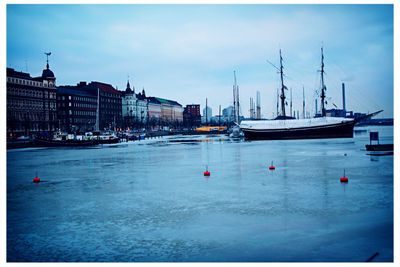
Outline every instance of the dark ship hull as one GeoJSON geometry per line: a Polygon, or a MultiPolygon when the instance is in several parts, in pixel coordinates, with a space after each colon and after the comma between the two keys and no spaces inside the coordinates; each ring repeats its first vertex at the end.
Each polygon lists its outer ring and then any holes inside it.
{"type": "Polygon", "coordinates": [[[244,134],[246,140],[275,140],[298,139],[312,139],[335,138],[352,138],[355,124],[359,122],[370,118],[382,112],[382,110],[375,112],[356,119],[340,118],[332,117],[316,118],[305,120],[275,120],[263,122],[243,121],[240,127],[244,134]]]}
{"type": "Polygon", "coordinates": [[[350,121],[352,122],[347,122],[338,124],[319,126],[304,127],[281,129],[250,129],[242,128],[245,138],[249,140],[276,140],[299,139],[312,139],[335,138],[352,138],[355,121],[350,121]]]}
{"type": "Polygon", "coordinates": [[[34,146],[37,147],[82,147],[98,145],[99,144],[97,141],[87,140],[51,140],[39,139],[35,139],[34,142],[34,146]]]}

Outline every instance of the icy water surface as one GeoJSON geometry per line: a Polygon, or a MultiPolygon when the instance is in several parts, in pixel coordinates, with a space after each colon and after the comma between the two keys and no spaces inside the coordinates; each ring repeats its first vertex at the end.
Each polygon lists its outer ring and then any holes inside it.
{"type": "Polygon", "coordinates": [[[230,140],[225,137],[180,136],[92,148],[51,148],[7,150],[7,261],[59,261],[64,262],[91,261],[139,261],[230,262],[285,261],[350,261],[363,262],[376,252],[380,253],[373,261],[393,261],[393,156],[370,156],[365,150],[365,144],[369,143],[369,129],[379,129],[382,143],[393,143],[393,127],[377,127],[373,128],[357,128],[354,139],[341,139],[241,142],[230,140]],[[345,167],[349,184],[341,184],[339,180],[345,167]],[[31,183],[36,171],[43,182],[39,184],[31,183]],[[212,175],[208,178],[202,176],[207,164],[212,175]],[[276,171],[267,170],[273,159],[276,171]]]}

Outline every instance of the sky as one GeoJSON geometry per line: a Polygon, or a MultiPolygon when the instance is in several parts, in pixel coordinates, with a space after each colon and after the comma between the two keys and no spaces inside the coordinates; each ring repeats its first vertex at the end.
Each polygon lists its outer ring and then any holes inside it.
{"type": "MultiPolygon", "coordinates": [[[[292,90],[293,110],[298,110],[302,115],[302,89],[304,85],[307,112],[314,114],[320,83],[321,45],[324,51],[328,108],[342,108],[341,83],[346,84],[346,109],[358,112],[372,112],[383,109],[383,113],[378,117],[393,117],[393,5],[289,5],[258,4],[254,5],[55,5],[39,5],[7,4],[7,66],[39,77],[46,64],[45,52],[52,52],[49,60],[50,68],[55,74],[58,85],[74,85],[81,81],[99,81],[111,84],[121,90],[125,89],[128,78],[137,91],[144,88],[147,96],[154,96],[175,100],[184,106],[188,104],[200,104],[203,110],[207,98],[214,115],[218,114],[219,104],[224,108],[232,104],[233,71],[236,71],[240,93],[241,113],[248,118],[250,97],[256,98],[257,90],[261,95],[261,113],[263,118],[273,118],[276,114],[277,90],[280,86],[279,74],[272,64],[279,67],[279,50],[282,50],[285,85],[292,90]]],[[[289,112],[290,93],[288,89],[286,111],[289,112]]]]}

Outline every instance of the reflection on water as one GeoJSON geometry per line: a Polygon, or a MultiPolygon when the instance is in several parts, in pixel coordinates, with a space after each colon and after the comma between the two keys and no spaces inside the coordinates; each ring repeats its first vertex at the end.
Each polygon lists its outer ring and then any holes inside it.
{"type": "MultiPolygon", "coordinates": [[[[9,261],[104,261],[109,262],[142,261],[205,261],[209,262],[244,261],[366,261],[376,250],[380,253],[373,261],[393,261],[393,156],[371,156],[363,149],[370,135],[366,132],[351,139],[268,141],[236,141],[223,136],[176,136],[91,148],[20,149],[7,151],[7,257],[9,261]],[[344,168],[349,179],[349,184],[341,184],[339,180],[344,168]],[[33,184],[32,179],[37,171],[43,183],[33,184]],[[210,178],[202,175],[207,165],[211,173],[210,178]],[[276,168],[274,172],[267,169],[272,159],[276,168]]],[[[382,142],[393,142],[393,128],[381,127],[379,131],[382,142]]]]}

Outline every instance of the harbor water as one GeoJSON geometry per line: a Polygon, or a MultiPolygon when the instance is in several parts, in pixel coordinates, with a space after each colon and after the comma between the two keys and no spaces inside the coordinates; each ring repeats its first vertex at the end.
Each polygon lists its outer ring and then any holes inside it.
{"type": "Polygon", "coordinates": [[[365,144],[369,144],[369,130],[379,130],[381,143],[393,143],[393,126],[375,127],[356,127],[354,138],[335,139],[274,141],[254,141],[232,140],[225,136],[174,136],[86,148],[36,148],[7,150],[7,261],[12,262],[308,262],[363,262],[375,254],[373,261],[393,262],[393,155],[373,155],[365,150],[365,144]],[[350,182],[344,184],[339,181],[344,171],[350,182]],[[37,184],[31,182],[36,173],[43,181],[37,184]],[[202,174],[207,168],[212,173],[208,178],[202,174]],[[276,168],[273,172],[268,168],[272,161],[276,168]]]}

